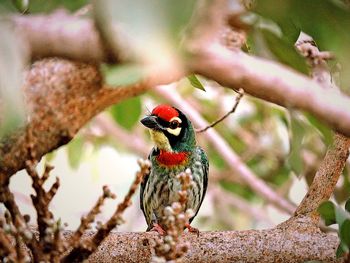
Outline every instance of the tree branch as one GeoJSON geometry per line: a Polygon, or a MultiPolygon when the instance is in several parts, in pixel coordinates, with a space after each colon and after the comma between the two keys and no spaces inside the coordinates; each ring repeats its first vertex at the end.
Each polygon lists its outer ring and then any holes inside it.
{"type": "Polygon", "coordinates": [[[333,192],[337,182],[343,170],[349,155],[350,139],[340,134],[336,134],[334,137],[333,145],[329,148],[324,159],[321,164],[307,193],[295,212],[295,215],[312,213],[316,213],[317,209],[322,202],[328,200],[333,192]]]}
{"type": "Polygon", "coordinates": [[[76,16],[72,16],[62,10],[49,15],[37,15],[15,16],[10,18],[14,25],[14,29],[21,42],[25,47],[29,56],[32,60],[48,57],[60,57],[85,62],[91,62],[96,63],[113,61],[113,55],[109,54],[104,46],[98,33],[95,28],[93,20],[87,19],[82,19],[76,16]]]}
{"type": "Polygon", "coordinates": [[[339,132],[344,134],[350,136],[350,98],[338,91],[332,90],[326,90],[317,82],[287,67],[268,60],[248,55],[239,51],[231,51],[217,44],[213,44],[201,52],[193,55],[188,65],[191,72],[194,72],[216,81],[223,86],[235,89],[242,87],[246,93],[262,99],[288,108],[297,109],[310,112],[339,132]]]}
{"type": "MultiPolygon", "coordinates": [[[[299,205],[295,213],[297,215],[302,214],[317,213],[317,209],[323,201],[325,201],[329,199],[335,188],[337,182],[345,166],[347,160],[349,156],[350,138],[347,137],[340,134],[335,134],[333,137],[333,144],[329,147],[325,157],[320,165],[307,194],[299,205]]],[[[322,85],[324,90],[338,90],[338,88],[332,81],[332,77],[328,67],[327,62],[324,56],[324,52],[320,52],[312,38],[302,32],[299,37],[296,46],[302,55],[304,55],[312,69],[312,75],[313,79],[322,85]]]]}
{"type": "Polygon", "coordinates": [[[148,75],[139,82],[133,85],[115,88],[110,88],[102,84],[102,77],[97,68],[93,65],[56,59],[47,59],[34,63],[26,75],[23,88],[29,110],[30,120],[25,127],[2,139],[0,143],[0,177],[8,177],[24,167],[26,160],[32,157],[37,160],[47,153],[69,142],[81,127],[87,123],[90,119],[107,107],[120,101],[140,94],[154,86],[175,81],[184,75],[181,69],[171,71],[167,68],[148,69],[148,75]],[[29,155],[28,134],[32,130],[31,142],[32,146],[32,156],[29,155]]]}
{"type": "MultiPolygon", "coordinates": [[[[183,242],[189,242],[190,245],[188,253],[183,257],[183,262],[265,262],[304,262],[310,260],[319,260],[323,262],[341,262],[342,259],[336,260],[335,253],[338,244],[338,240],[336,236],[324,234],[316,230],[308,218],[300,217],[271,229],[263,230],[230,231],[220,232],[201,232],[199,237],[191,233],[183,233],[183,242]]],[[[151,257],[151,248],[152,240],[156,237],[156,233],[149,232],[143,233],[120,233],[112,232],[105,241],[102,247],[97,250],[95,254],[91,255],[88,262],[149,262],[151,257]]],[[[90,233],[84,237],[92,237],[94,233],[90,233]]],[[[65,236],[69,238],[70,233],[66,231],[65,236]]]]}
{"type": "MultiPolygon", "coordinates": [[[[214,80],[225,86],[235,89],[242,87],[248,94],[285,107],[308,111],[341,133],[350,136],[350,99],[345,95],[333,90],[323,90],[322,85],[299,73],[283,65],[245,54],[239,51],[231,51],[224,47],[217,41],[212,42],[204,41],[200,46],[206,48],[194,48],[189,44],[188,50],[191,55],[190,59],[186,61],[189,72],[197,73],[214,80]]],[[[82,20],[76,17],[61,13],[48,16],[18,16],[12,17],[14,24],[14,30],[18,31],[18,36],[24,35],[22,42],[26,44],[31,58],[40,58],[50,56],[59,56],[84,61],[100,62],[109,61],[111,55],[107,54],[91,20],[86,19],[82,20]]],[[[213,28],[220,27],[220,21],[213,20],[213,28]]],[[[223,5],[221,0],[218,6],[223,5]]]]}

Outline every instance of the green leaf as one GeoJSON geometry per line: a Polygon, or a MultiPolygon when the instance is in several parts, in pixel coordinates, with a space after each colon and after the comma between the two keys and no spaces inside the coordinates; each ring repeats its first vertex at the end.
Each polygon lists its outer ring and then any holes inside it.
{"type": "Polygon", "coordinates": [[[220,186],[226,190],[230,192],[234,193],[248,200],[250,200],[254,197],[254,193],[249,189],[245,187],[241,187],[243,186],[240,184],[224,181],[220,181],[220,186]]]}
{"type": "Polygon", "coordinates": [[[350,214],[348,213],[340,207],[339,206],[335,207],[335,215],[336,221],[340,228],[342,225],[345,221],[345,220],[350,219],[350,214]]]}
{"type": "Polygon", "coordinates": [[[327,126],[321,122],[313,115],[309,113],[305,113],[305,115],[310,123],[322,134],[324,141],[326,145],[330,145],[333,141],[333,133],[331,129],[327,126]]]}
{"type": "Polygon", "coordinates": [[[142,106],[140,97],[135,97],[121,102],[116,105],[115,105],[110,108],[110,112],[116,122],[125,128],[129,130],[131,130],[133,127],[138,121],[140,117],[142,109],[142,106]]]}
{"type": "Polygon", "coordinates": [[[83,137],[82,139],[79,135],[78,137],[75,137],[67,146],[67,150],[68,160],[71,167],[71,168],[76,169],[78,168],[82,157],[84,142],[83,137]]]}
{"type": "Polygon", "coordinates": [[[319,212],[321,216],[325,221],[325,223],[327,226],[336,223],[335,207],[333,203],[330,201],[325,201],[319,206],[317,211],[319,212]]]}
{"type": "Polygon", "coordinates": [[[57,151],[53,150],[55,151],[50,152],[45,155],[45,160],[46,162],[50,162],[56,157],[57,151]]]}
{"type": "Polygon", "coordinates": [[[187,78],[190,82],[192,86],[196,88],[201,90],[206,91],[204,86],[202,84],[198,78],[195,74],[194,74],[187,76],[187,78]]]}
{"type": "Polygon", "coordinates": [[[337,249],[336,253],[336,257],[339,258],[346,252],[343,250],[343,245],[344,244],[340,243],[337,249]]]}
{"type": "Polygon", "coordinates": [[[131,1],[127,0],[94,0],[93,3],[93,8],[97,24],[109,34],[112,45],[116,47],[124,46],[128,49],[126,57],[131,60],[150,65],[161,65],[178,67],[178,57],[185,54],[180,48],[184,32],[194,10],[196,0],[146,0],[135,0],[131,1]]]}
{"type": "Polygon", "coordinates": [[[350,213],[350,198],[346,201],[345,206],[345,210],[350,213]]]}
{"type": "Polygon", "coordinates": [[[23,13],[27,11],[29,7],[29,0],[12,0],[12,1],[14,5],[17,9],[19,12],[23,13]]]}
{"type": "Polygon", "coordinates": [[[75,1],[69,0],[30,0],[29,9],[29,13],[49,13],[59,8],[64,8],[70,11],[75,11],[81,8],[86,5],[91,1],[89,0],[73,0],[75,1]]]}
{"type": "Polygon", "coordinates": [[[113,87],[123,86],[130,85],[134,84],[141,80],[144,75],[144,71],[142,66],[135,64],[123,64],[125,65],[110,66],[104,65],[101,69],[105,77],[105,82],[109,85],[113,87]]]}
{"type": "Polygon", "coordinates": [[[305,59],[298,53],[293,44],[285,39],[279,37],[275,34],[268,30],[262,29],[261,31],[265,41],[268,46],[270,51],[273,53],[278,60],[287,65],[305,74],[308,74],[308,68],[305,59]]]}
{"type": "Polygon", "coordinates": [[[341,226],[339,230],[339,234],[341,241],[343,244],[343,248],[344,250],[344,245],[347,249],[346,248],[345,252],[349,252],[350,244],[350,219],[346,219],[341,226]]]}
{"type": "Polygon", "coordinates": [[[289,112],[291,113],[290,124],[289,129],[291,134],[290,143],[291,150],[287,160],[291,168],[298,176],[302,173],[304,166],[303,161],[301,155],[302,145],[305,134],[305,125],[297,117],[293,112],[289,112]]]}
{"type": "Polygon", "coordinates": [[[350,9],[344,5],[340,4],[340,1],[328,0],[319,1],[315,0],[310,0],[306,1],[300,0],[287,0],[283,1],[266,0],[262,1],[257,1],[257,7],[255,11],[265,18],[271,19],[279,25],[284,33],[284,25],[287,20],[292,20],[295,26],[312,37],[320,48],[321,51],[331,51],[336,57],[337,61],[341,63],[340,76],[340,87],[349,89],[350,85],[350,74],[346,74],[350,71],[350,51],[348,47],[350,40],[350,31],[347,29],[350,28],[350,9]]]}

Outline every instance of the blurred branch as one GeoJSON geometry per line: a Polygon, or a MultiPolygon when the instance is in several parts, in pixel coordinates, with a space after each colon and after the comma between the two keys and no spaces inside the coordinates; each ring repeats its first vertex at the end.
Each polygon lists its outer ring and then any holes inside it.
{"type": "MultiPolygon", "coordinates": [[[[267,223],[272,226],[273,225],[274,225],[272,221],[267,215],[266,211],[262,209],[255,207],[245,199],[237,196],[231,193],[229,193],[222,189],[221,187],[217,186],[211,186],[213,187],[209,187],[208,191],[221,203],[223,203],[227,206],[232,207],[238,210],[243,213],[247,214],[253,218],[257,221],[263,221],[267,223]]],[[[231,218],[232,222],[235,219],[231,218]]]]}
{"type": "MultiPolygon", "coordinates": [[[[298,109],[310,112],[336,130],[346,135],[350,135],[350,98],[335,90],[323,90],[321,85],[315,81],[281,64],[245,54],[239,51],[232,51],[222,46],[218,40],[205,37],[201,38],[199,33],[193,33],[197,30],[192,28],[191,40],[185,48],[191,55],[187,61],[187,68],[189,72],[197,73],[214,80],[227,87],[235,89],[240,86],[248,94],[285,107],[298,109]],[[193,41],[198,36],[201,41],[193,41]],[[190,46],[194,42],[199,44],[190,46]]],[[[57,56],[84,61],[91,61],[96,63],[106,61],[110,61],[112,56],[105,49],[91,21],[87,19],[82,19],[62,13],[58,13],[48,16],[13,16],[14,30],[18,30],[18,35],[23,37],[23,42],[27,47],[28,53],[31,58],[40,58],[50,56],[57,56]],[[71,29],[74,24],[74,30],[71,29]]],[[[204,9],[202,17],[210,16],[207,20],[210,27],[208,33],[212,29],[220,30],[223,18],[217,17],[219,15],[226,15],[225,5],[226,1],[214,1],[208,10],[204,9]],[[216,18],[211,16],[215,14],[216,18]]],[[[217,37],[221,34],[208,34],[204,36],[217,37]]],[[[200,33],[207,28],[201,27],[200,33]]],[[[172,74],[164,73],[167,77],[172,74]]],[[[164,77],[161,73],[157,77],[164,77]]],[[[194,27],[198,23],[193,23],[194,27]]]]}
{"type": "MultiPolygon", "coordinates": [[[[135,193],[144,176],[146,176],[149,172],[150,166],[150,162],[147,160],[139,160],[138,162],[140,169],[136,174],[136,176],[126,195],[121,203],[119,203],[115,211],[108,221],[102,225],[100,225],[98,231],[94,233],[93,237],[90,241],[84,240],[86,241],[81,242],[76,246],[65,256],[61,260],[61,262],[68,262],[66,263],[75,262],[80,262],[90,257],[97,249],[100,245],[108,236],[113,229],[124,222],[122,215],[126,209],[132,204],[131,198],[135,193]]],[[[80,226],[78,230],[74,235],[73,238],[79,237],[80,240],[82,234],[79,232],[80,226]]],[[[103,194],[108,196],[112,195],[109,190],[103,194]]],[[[100,204],[98,202],[95,207],[99,208],[100,204]]],[[[90,223],[87,220],[86,223],[90,223]]],[[[76,243],[75,239],[73,242],[76,243]]],[[[81,228],[85,228],[84,226],[81,228]]]]}
{"type": "MultiPolygon", "coordinates": [[[[282,210],[290,214],[294,213],[295,209],[294,205],[280,196],[263,181],[254,174],[245,163],[243,163],[237,155],[226,142],[213,128],[202,134],[204,135],[226,162],[231,169],[233,171],[252,189],[261,196],[282,210]]],[[[173,104],[180,108],[186,113],[195,125],[201,127],[205,127],[209,125],[194,108],[182,98],[181,98],[179,94],[170,89],[170,86],[165,86],[161,87],[156,87],[155,92],[173,104]]]]}
{"type": "Polygon", "coordinates": [[[147,157],[150,151],[151,146],[147,144],[144,140],[135,134],[127,131],[116,123],[111,117],[106,114],[100,114],[94,119],[94,123],[103,131],[110,136],[119,143],[120,143],[129,149],[133,152],[138,154],[143,157],[147,157]]]}
{"type": "Polygon", "coordinates": [[[312,113],[319,119],[323,121],[339,132],[350,136],[350,98],[336,90],[326,90],[317,82],[280,64],[260,58],[248,55],[239,51],[231,51],[219,45],[213,44],[204,51],[193,55],[188,65],[191,72],[199,74],[216,81],[223,86],[235,89],[238,87],[242,87],[246,93],[270,102],[289,108],[298,109],[312,113]]]}
{"type": "Polygon", "coordinates": [[[71,15],[62,10],[49,15],[40,15],[14,16],[10,18],[17,33],[16,35],[21,38],[22,42],[26,49],[30,58],[34,60],[46,57],[58,57],[67,58],[84,62],[91,62],[98,63],[102,62],[113,61],[113,56],[107,52],[95,28],[93,20],[87,19],[82,19],[76,16],[71,15]]]}

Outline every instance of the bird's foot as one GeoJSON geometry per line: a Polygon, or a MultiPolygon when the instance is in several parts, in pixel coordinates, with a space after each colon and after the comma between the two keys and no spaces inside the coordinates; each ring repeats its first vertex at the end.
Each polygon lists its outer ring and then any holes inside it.
{"type": "Polygon", "coordinates": [[[199,232],[200,233],[198,229],[191,226],[190,224],[186,223],[185,226],[188,230],[188,231],[192,233],[196,233],[197,235],[198,236],[199,236],[199,232]]]}
{"type": "Polygon", "coordinates": [[[150,231],[155,231],[159,233],[159,234],[163,236],[167,233],[166,232],[159,224],[155,223],[153,223],[153,226],[150,231]]]}

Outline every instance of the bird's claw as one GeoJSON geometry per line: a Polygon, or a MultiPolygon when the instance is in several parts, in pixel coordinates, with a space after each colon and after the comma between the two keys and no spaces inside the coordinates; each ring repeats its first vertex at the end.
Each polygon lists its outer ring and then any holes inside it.
{"type": "Polygon", "coordinates": [[[187,224],[189,223],[185,224],[185,226],[188,230],[188,231],[192,233],[196,233],[197,235],[197,237],[199,237],[199,233],[200,233],[198,229],[194,227],[193,227],[189,224],[187,224]]]}
{"type": "Polygon", "coordinates": [[[155,231],[159,233],[159,234],[163,236],[167,233],[166,232],[159,224],[155,223],[154,222],[153,226],[150,231],[155,231]]]}

